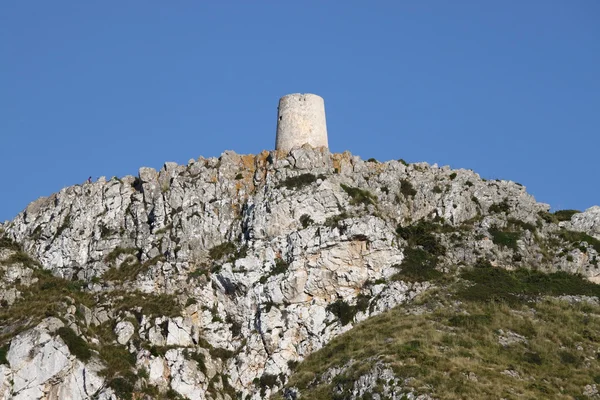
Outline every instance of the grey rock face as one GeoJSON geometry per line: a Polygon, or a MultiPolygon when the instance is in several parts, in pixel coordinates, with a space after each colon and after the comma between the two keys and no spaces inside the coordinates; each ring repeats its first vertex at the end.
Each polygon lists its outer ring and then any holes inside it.
{"type": "MultiPolygon", "coordinates": [[[[55,276],[82,283],[85,293],[95,296],[96,304],[81,304],[65,298],[64,319],[92,345],[102,347],[101,338],[92,332],[106,328],[115,335],[109,345],[127,349],[141,373],[135,391],[149,385],[163,392],[170,389],[191,399],[232,399],[237,392],[256,400],[278,390],[290,372],[289,362],[300,361],[361,320],[408,302],[431,287],[429,283],[412,284],[393,278],[399,271],[410,243],[395,231],[425,221],[445,227],[434,234],[447,250],[440,257],[440,271],[484,259],[499,267],[529,266],[578,272],[592,279],[600,275],[597,251],[588,243],[568,243],[559,237],[560,227],[539,217],[550,208],[538,202],[519,185],[509,181],[485,181],[473,172],[422,163],[407,165],[400,161],[366,162],[348,153],[331,155],[328,150],[303,147],[285,154],[274,152],[248,156],[226,151],[220,158],[191,160],[187,165],[166,164],[160,171],[142,167],[138,175],[69,187],[32,203],[13,220],[2,225],[5,235],[22,244],[24,250],[55,276]],[[150,297],[171,296],[182,309],[172,314],[166,302],[158,303],[151,313],[144,308],[150,297]],[[563,240],[564,252],[549,254],[544,243],[551,238],[563,240]],[[518,239],[506,246],[495,236],[499,230],[518,233],[518,239]],[[331,304],[341,304],[354,312],[343,319],[331,304]],[[260,381],[274,381],[271,386],[260,388],[260,381]]],[[[0,365],[0,393],[16,393],[15,398],[43,398],[51,393],[58,398],[117,398],[101,373],[103,359],[95,353],[88,363],[77,360],[46,320],[11,339],[8,366],[0,365]]],[[[14,261],[14,251],[0,249],[0,278],[5,291],[0,296],[9,306],[22,298],[15,281],[26,287],[37,282],[36,267],[14,261]]],[[[599,207],[574,216],[567,228],[597,235],[599,207]]],[[[363,388],[386,372],[383,368],[364,378],[363,388]]]]}
{"type": "Polygon", "coordinates": [[[562,225],[571,229],[584,232],[600,240],[600,206],[593,206],[581,213],[578,213],[572,216],[571,221],[562,224],[562,225]]]}

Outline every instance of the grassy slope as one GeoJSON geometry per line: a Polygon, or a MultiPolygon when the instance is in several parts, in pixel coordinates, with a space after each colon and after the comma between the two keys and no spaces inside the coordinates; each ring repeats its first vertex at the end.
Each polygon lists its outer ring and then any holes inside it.
{"type": "Polygon", "coordinates": [[[308,357],[295,371],[287,386],[299,388],[303,399],[347,399],[355,380],[369,370],[377,362],[382,362],[391,368],[407,390],[441,399],[505,398],[510,399],[563,399],[584,398],[582,394],[586,385],[600,382],[600,306],[587,302],[572,304],[556,298],[537,296],[567,294],[600,295],[600,286],[591,284],[576,276],[558,273],[549,275],[521,270],[510,272],[485,266],[465,271],[459,280],[424,296],[415,306],[400,307],[367,320],[332,341],[324,348],[308,357]],[[351,366],[331,384],[320,382],[320,375],[328,369],[345,365],[351,366]],[[506,345],[500,344],[499,338],[508,332],[523,336],[525,340],[506,345]],[[512,377],[505,372],[510,370],[516,377],[512,377]]]}

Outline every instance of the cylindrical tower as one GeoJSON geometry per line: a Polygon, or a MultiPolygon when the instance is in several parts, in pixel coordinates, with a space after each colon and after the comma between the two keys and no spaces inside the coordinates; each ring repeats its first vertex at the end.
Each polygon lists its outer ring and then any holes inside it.
{"type": "Polygon", "coordinates": [[[313,147],[328,147],[327,133],[324,100],[319,95],[304,93],[288,94],[279,100],[277,125],[276,146],[276,150],[290,151],[293,148],[297,148],[307,144],[313,147]]]}

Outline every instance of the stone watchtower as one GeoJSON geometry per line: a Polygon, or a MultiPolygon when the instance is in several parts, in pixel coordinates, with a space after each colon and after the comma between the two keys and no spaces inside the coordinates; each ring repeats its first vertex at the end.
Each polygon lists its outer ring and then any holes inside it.
{"type": "Polygon", "coordinates": [[[319,95],[304,93],[288,94],[279,100],[277,125],[276,146],[276,150],[290,151],[293,148],[297,148],[307,144],[313,147],[328,147],[324,100],[319,95]]]}

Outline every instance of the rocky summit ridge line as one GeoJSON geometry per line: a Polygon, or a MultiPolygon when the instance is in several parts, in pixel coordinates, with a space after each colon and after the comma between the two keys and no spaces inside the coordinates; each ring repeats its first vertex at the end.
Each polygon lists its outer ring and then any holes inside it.
{"type": "MultiPolygon", "coordinates": [[[[142,167],[137,177],[112,178],[70,187],[33,202],[13,220],[1,224],[0,255],[0,399],[119,399],[132,398],[263,399],[279,391],[286,383],[295,365],[358,323],[412,300],[435,286],[434,282],[402,279],[411,258],[421,257],[420,265],[442,274],[483,263],[509,270],[521,267],[546,272],[567,271],[600,283],[600,206],[582,212],[549,213],[549,205],[536,202],[520,183],[484,179],[472,171],[419,163],[364,161],[350,153],[336,154],[306,146],[287,153],[274,151],[244,156],[228,151],[218,158],[191,160],[186,166],[167,162],[160,171],[142,167]]],[[[379,374],[393,380],[388,370],[381,366],[379,374]]],[[[290,399],[300,394],[287,391],[290,399]]]]}

